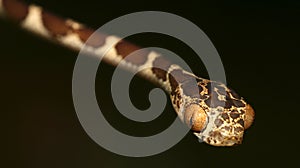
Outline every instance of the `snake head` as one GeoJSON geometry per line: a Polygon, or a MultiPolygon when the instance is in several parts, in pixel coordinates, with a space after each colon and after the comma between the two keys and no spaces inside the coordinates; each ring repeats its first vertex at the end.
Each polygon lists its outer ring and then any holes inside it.
{"type": "Polygon", "coordinates": [[[231,146],[242,143],[244,130],[250,127],[254,119],[254,111],[248,103],[233,90],[222,83],[201,78],[175,68],[169,74],[171,98],[173,106],[179,117],[185,124],[189,126],[196,136],[202,141],[214,146],[231,146]]]}
{"type": "Polygon", "coordinates": [[[195,135],[202,141],[214,146],[231,146],[236,145],[241,143],[243,139],[244,130],[250,127],[254,119],[254,110],[250,105],[246,103],[244,99],[236,94],[232,89],[230,89],[223,84],[206,80],[202,80],[204,81],[198,82],[199,91],[201,91],[200,96],[197,101],[193,101],[194,103],[186,105],[184,115],[184,122],[193,130],[195,135]]]}

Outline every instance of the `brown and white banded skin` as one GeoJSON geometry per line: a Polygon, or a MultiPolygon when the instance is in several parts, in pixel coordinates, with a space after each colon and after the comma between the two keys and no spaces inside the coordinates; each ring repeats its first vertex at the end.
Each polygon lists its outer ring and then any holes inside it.
{"type": "Polygon", "coordinates": [[[65,19],[44,10],[40,7],[35,5],[28,5],[16,0],[0,0],[0,11],[1,15],[17,23],[23,28],[40,36],[80,52],[85,44],[88,48],[87,52],[95,56],[102,55],[104,51],[109,50],[102,59],[111,65],[117,65],[122,61],[122,66],[129,70],[140,70],[149,65],[152,67],[140,72],[141,76],[157,84],[170,94],[173,106],[179,117],[184,123],[188,125],[197,137],[202,141],[214,146],[232,146],[241,143],[243,138],[244,130],[250,127],[254,119],[254,110],[246,101],[235,92],[221,83],[204,79],[184,70],[180,66],[173,64],[167,60],[156,52],[150,51],[125,59],[130,53],[141,48],[132,44],[112,35],[108,35],[97,33],[93,35],[91,39],[87,40],[94,32],[94,30],[70,19],[65,19]]]}

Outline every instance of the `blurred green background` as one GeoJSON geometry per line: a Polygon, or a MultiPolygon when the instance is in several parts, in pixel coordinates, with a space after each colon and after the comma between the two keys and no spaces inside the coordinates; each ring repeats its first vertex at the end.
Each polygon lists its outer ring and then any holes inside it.
{"type": "MultiPolygon", "coordinates": [[[[200,27],[209,37],[217,49],[223,62],[227,77],[228,84],[248,101],[254,108],[256,112],[256,119],[254,125],[246,132],[243,144],[232,148],[217,148],[199,142],[190,132],[185,138],[172,148],[158,155],[142,158],[132,158],[118,155],[105,150],[92,141],[87,135],[79,123],[73,106],[71,89],[72,73],[77,54],[64,48],[34,36],[5,21],[0,21],[1,52],[0,56],[1,80],[1,109],[2,139],[3,167],[92,167],[186,167],[223,166],[268,165],[293,165],[297,164],[299,145],[298,138],[299,124],[299,61],[300,15],[300,5],[299,1],[265,2],[259,1],[243,2],[239,1],[223,2],[192,2],[184,1],[167,3],[159,1],[141,1],[135,2],[123,1],[119,2],[115,1],[104,2],[97,0],[74,1],[68,0],[54,1],[37,0],[28,2],[34,2],[56,13],[85,23],[95,28],[117,17],[134,12],[148,10],[157,10],[173,13],[188,19],[200,27]]],[[[99,103],[106,116],[113,126],[128,134],[144,136],[159,132],[168,127],[176,115],[169,100],[163,115],[156,120],[145,124],[130,121],[120,115],[113,104],[110,93],[110,81],[114,68],[105,64],[101,65],[96,84],[96,90],[99,103]]],[[[155,46],[168,49],[176,53],[186,60],[197,75],[208,77],[205,69],[191,49],[182,43],[173,38],[156,34],[134,35],[130,40],[143,46],[155,46]]],[[[132,83],[131,89],[132,101],[138,107],[143,109],[149,107],[148,92],[154,86],[146,81],[137,77],[132,83]]]]}

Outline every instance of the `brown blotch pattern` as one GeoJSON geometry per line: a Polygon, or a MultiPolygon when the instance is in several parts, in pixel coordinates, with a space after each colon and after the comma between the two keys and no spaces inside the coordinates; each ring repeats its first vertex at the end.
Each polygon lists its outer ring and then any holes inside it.
{"type": "Polygon", "coordinates": [[[235,106],[238,107],[245,107],[245,105],[242,101],[238,100],[234,100],[234,98],[232,101],[235,106]]]}
{"type": "Polygon", "coordinates": [[[227,126],[226,126],[223,128],[227,131],[230,131],[231,129],[231,127],[227,126]]]}
{"type": "Polygon", "coordinates": [[[237,99],[241,99],[241,97],[232,89],[230,89],[230,93],[232,96],[233,97],[237,99]]]}
{"type": "Polygon", "coordinates": [[[225,108],[229,109],[234,105],[231,99],[227,99],[225,103],[224,109],[225,108]]]}
{"type": "Polygon", "coordinates": [[[192,76],[188,74],[183,73],[183,70],[181,69],[175,69],[169,73],[174,77],[177,82],[178,80],[178,83],[184,83],[182,82],[192,80],[194,79],[195,81],[195,77],[192,76]]]}
{"type": "Polygon", "coordinates": [[[42,18],[43,24],[48,31],[54,36],[63,36],[67,34],[68,32],[72,30],[72,28],[66,24],[66,20],[59,17],[55,15],[50,13],[43,10],[42,13],[42,18]]]}
{"type": "Polygon", "coordinates": [[[222,107],[226,106],[226,102],[224,101],[219,100],[218,95],[217,93],[214,93],[210,95],[209,98],[204,101],[209,107],[215,108],[219,106],[222,107]]]}
{"type": "Polygon", "coordinates": [[[156,77],[163,80],[164,81],[166,81],[167,77],[167,72],[169,68],[171,65],[171,63],[162,57],[158,57],[154,60],[153,65],[152,71],[156,76],[156,77]]]}
{"type": "Polygon", "coordinates": [[[216,126],[216,127],[220,127],[223,123],[224,122],[220,119],[216,119],[214,123],[216,126]]]}
{"type": "Polygon", "coordinates": [[[176,106],[179,110],[180,107],[180,103],[181,103],[178,99],[176,102],[176,106]]]}
{"type": "Polygon", "coordinates": [[[218,94],[222,95],[226,95],[227,93],[224,87],[216,87],[218,88],[217,93],[218,91],[218,94]]]}
{"type": "Polygon", "coordinates": [[[208,94],[211,94],[213,89],[212,83],[210,82],[209,81],[206,85],[207,90],[208,94]]]}
{"type": "Polygon", "coordinates": [[[178,83],[175,79],[171,74],[168,74],[170,84],[171,88],[171,95],[174,95],[175,93],[175,91],[179,84],[178,83]]]}
{"type": "Polygon", "coordinates": [[[182,85],[183,92],[184,94],[193,98],[200,98],[200,92],[202,92],[203,88],[196,83],[196,80],[189,80],[191,81],[184,82],[182,85]]]}
{"type": "Polygon", "coordinates": [[[173,98],[170,100],[172,100],[172,104],[174,105],[179,109],[182,102],[182,97],[178,89],[177,88],[174,92],[173,90],[171,94],[173,98]]]}
{"type": "Polygon", "coordinates": [[[103,46],[107,37],[107,35],[97,32],[94,33],[94,30],[89,28],[81,28],[83,29],[74,30],[74,33],[78,34],[78,35],[82,42],[87,44],[88,45],[96,48],[99,47],[103,46]]]}
{"type": "Polygon", "coordinates": [[[232,106],[239,107],[243,107],[246,105],[240,100],[232,99],[229,95],[229,94],[227,91],[226,98],[225,108],[231,108],[232,106]]]}
{"type": "Polygon", "coordinates": [[[161,80],[166,81],[167,76],[165,75],[167,75],[167,71],[163,70],[159,68],[154,68],[153,66],[152,71],[158,79],[163,79],[161,80]]]}
{"type": "Polygon", "coordinates": [[[19,22],[23,21],[26,17],[28,13],[29,10],[27,5],[16,0],[2,0],[3,6],[8,17],[12,19],[14,21],[19,22]]]}
{"type": "Polygon", "coordinates": [[[144,50],[135,54],[131,54],[133,52],[137,50],[141,49],[141,48],[135,45],[130,43],[123,40],[122,40],[116,44],[115,48],[117,52],[117,54],[124,58],[128,56],[130,53],[130,57],[129,57],[125,59],[132,63],[136,65],[141,65],[145,63],[147,61],[149,52],[144,50]]]}
{"type": "Polygon", "coordinates": [[[236,122],[239,123],[243,128],[244,126],[244,120],[241,119],[236,122]]]}
{"type": "Polygon", "coordinates": [[[229,118],[228,114],[224,113],[222,113],[221,116],[225,121],[229,119],[229,118]]]}
{"type": "Polygon", "coordinates": [[[236,119],[236,118],[240,117],[240,114],[236,112],[232,112],[231,111],[230,116],[232,119],[236,119]]]}
{"type": "Polygon", "coordinates": [[[168,75],[171,87],[171,91],[173,92],[178,86],[179,84],[183,84],[182,87],[184,93],[186,93],[186,95],[191,95],[193,96],[198,95],[197,97],[199,97],[199,89],[198,89],[197,85],[193,86],[194,85],[193,84],[189,84],[190,81],[194,81],[193,83],[197,84],[196,83],[196,81],[194,77],[190,75],[186,74],[184,74],[182,69],[176,69],[167,74],[168,75]],[[184,86],[184,82],[187,82],[186,86],[185,84],[184,86]],[[194,87],[190,88],[189,88],[189,86],[192,86],[194,87]]]}
{"type": "Polygon", "coordinates": [[[243,127],[237,127],[236,126],[235,131],[240,132],[244,130],[243,127]]]}
{"type": "MultiPolygon", "coordinates": [[[[224,109],[229,109],[233,107],[237,107],[237,108],[241,107],[245,107],[245,103],[240,99],[237,99],[238,95],[233,91],[231,90],[227,91],[224,86],[221,85],[216,82],[206,82],[208,83],[202,82],[203,83],[199,82],[206,88],[206,91],[204,95],[208,95],[206,96],[209,98],[203,99],[207,106],[214,108],[218,107],[218,106],[226,108],[224,109]],[[225,97],[225,99],[221,98],[224,97],[225,97]],[[234,95],[235,97],[231,96],[234,95]]],[[[200,96],[204,98],[206,97],[202,96],[200,96]]]]}

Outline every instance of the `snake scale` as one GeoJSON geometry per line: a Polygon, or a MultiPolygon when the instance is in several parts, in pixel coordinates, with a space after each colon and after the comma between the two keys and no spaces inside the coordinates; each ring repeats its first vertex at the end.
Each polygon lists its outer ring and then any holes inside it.
{"type": "Polygon", "coordinates": [[[139,69],[146,65],[152,65],[151,68],[141,71],[141,76],[157,84],[170,94],[171,101],[174,108],[180,119],[188,126],[199,139],[213,146],[232,146],[237,144],[241,144],[245,130],[250,127],[254,119],[254,110],[247,102],[234,91],[221,83],[198,77],[191,73],[184,70],[179,66],[172,63],[160,55],[150,51],[125,59],[127,55],[140,48],[139,47],[126,41],[122,40],[115,36],[97,33],[92,40],[86,41],[95,31],[87,27],[82,24],[70,19],[65,19],[44,10],[40,7],[35,5],[28,5],[17,0],[0,0],[0,11],[1,15],[18,24],[23,28],[40,36],[72,49],[78,51],[85,45],[89,46],[93,54],[103,51],[108,47],[110,42],[118,41],[103,58],[108,64],[118,65],[123,59],[126,69],[139,69]],[[162,69],[154,67],[163,67],[162,69]]]}

